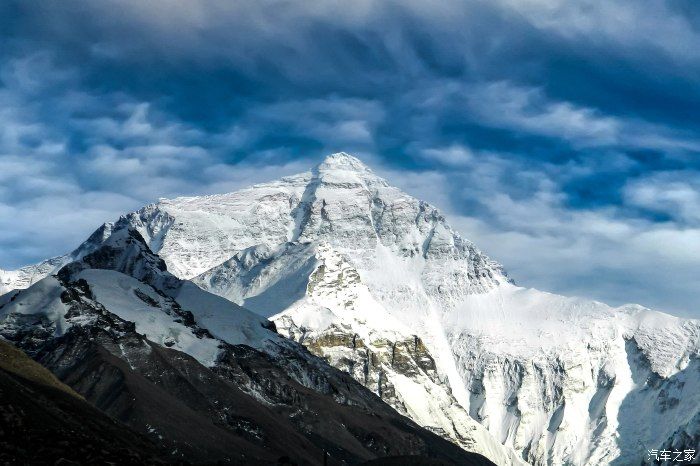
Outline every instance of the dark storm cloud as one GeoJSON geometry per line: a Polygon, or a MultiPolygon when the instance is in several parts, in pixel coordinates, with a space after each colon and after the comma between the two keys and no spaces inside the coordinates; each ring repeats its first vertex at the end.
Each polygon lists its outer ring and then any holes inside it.
{"type": "Polygon", "coordinates": [[[464,233],[505,264],[522,284],[616,301],[627,299],[691,314],[696,295],[692,283],[700,264],[698,203],[700,71],[700,8],[693,1],[608,2],[549,0],[360,1],[356,2],[225,1],[4,2],[0,7],[0,262],[6,269],[66,251],[77,244],[98,224],[159,197],[224,191],[308,168],[325,153],[341,150],[356,153],[409,191],[430,199],[452,214],[464,233]]]}

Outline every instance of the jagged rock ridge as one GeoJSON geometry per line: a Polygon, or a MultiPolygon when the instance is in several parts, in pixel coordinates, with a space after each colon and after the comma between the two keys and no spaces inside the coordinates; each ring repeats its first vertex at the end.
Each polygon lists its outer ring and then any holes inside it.
{"type": "Polygon", "coordinates": [[[250,465],[274,464],[285,457],[290,464],[321,464],[326,451],[328,464],[356,464],[373,458],[409,454],[438,459],[451,464],[492,465],[483,457],[467,453],[402,417],[350,377],[307,352],[299,345],[276,334],[271,322],[168,273],[164,262],[148,248],[139,232],[122,223],[77,260],[24,290],[0,296],[0,336],[26,352],[101,410],[152,440],[167,461],[185,460],[196,462],[250,465]]]}
{"type": "Polygon", "coordinates": [[[401,412],[467,448],[480,449],[499,464],[517,463],[519,458],[533,464],[627,464],[641,462],[644,449],[668,446],[698,449],[700,324],[635,306],[612,308],[597,302],[566,298],[515,286],[499,266],[453,230],[439,210],[390,186],[354,157],[342,153],[331,156],[310,172],[255,186],[232,194],[164,200],[123,217],[116,224],[134,227],[176,275],[274,320],[280,331],[351,375],[401,412]]]}

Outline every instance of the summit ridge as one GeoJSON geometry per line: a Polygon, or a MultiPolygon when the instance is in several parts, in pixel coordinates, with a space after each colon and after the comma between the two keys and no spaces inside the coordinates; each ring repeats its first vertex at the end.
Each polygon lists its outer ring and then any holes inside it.
{"type": "MultiPolygon", "coordinates": [[[[128,228],[137,232],[173,275],[275,322],[277,331],[350,375],[405,416],[465,448],[482,453],[498,464],[571,465],[639,464],[647,448],[700,449],[700,321],[678,318],[638,306],[611,307],[599,302],[560,296],[514,285],[502,266],[456,232],[438,209],[395,188],[352,155],[342,152],[330,155],[310,171],[226,194],[162,200],[119,218],[112,229],[128,228]]],[[[91,250],[88,241],[75,252],[52,261],[59,265],[91,250]]],[[[22,276],[45,276],[54,270],[48,261],[22,276]]],[[[110,226],[101,235],[113,234],[110,226]]]]}

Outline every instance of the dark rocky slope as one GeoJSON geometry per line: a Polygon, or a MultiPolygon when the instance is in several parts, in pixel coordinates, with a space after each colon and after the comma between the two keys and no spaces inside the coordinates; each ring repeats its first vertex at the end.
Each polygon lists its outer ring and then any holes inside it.
{"type": "Polygon", "coordinates": [[[96,409],[71,389],[57,380],[50,372],[7,343],[0,340],[0,464],[54,464],[57,460],[67,464],[93,464],[113,462],[121,464],[167,464],[157,459],[162,455],[152,442],[96,409]]]}
{"type": "Polygon", "coordinates": [[[259,348],[217,340],[220,351],[216,363],[209,368],[188,354],[158,345],[137,331],[134,323],[116,316],[97,300],[94,285],[77,276],[85,269],[105,269],[137,279],[165,304],[156,308],[191,329],[198,339],[213,339],[212,333],[197,322],[194,315],[176,302],[179,290],[189,284],[169,275],[159,257],[152,254],[136,231],[123,231],[118,241],[108,241],[52,278],[62,307],[68,310],[59,320],[41,307],[56,308],[49,296],[37,296],[39,284],[0,302],[0,334],[31,355],[94,406],[149,439],[168,455],[167,461],[189,461],[197,463],[268,464],[286,461],[298,464],[324,464],[324,452],[328,452],[327,464],[358,464],[371,459],[401,455],[437,459],[446,464],[491,464],[481,456],[468,453],[403,417],[348,375],[312,355],[302,346],[277,336],[269,326],[270,341],[259,348]],[[10,301],[22,301],[23,292],[34,296],[26,302],[39,308],[8,311],[10,301]]]}

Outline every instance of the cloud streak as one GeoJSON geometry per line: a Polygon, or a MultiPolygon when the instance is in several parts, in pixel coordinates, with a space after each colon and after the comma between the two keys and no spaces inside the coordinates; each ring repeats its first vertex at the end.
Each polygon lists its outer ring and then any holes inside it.
{"type": "Polygon", "coordinates": [[[214,1],[86,2],[68,1],[49,3],[7,2],[0,5],[0,208],[0,267],[12,268],[71,250],[101,223],[161,197],[222,192],[308,169],[326,153],[342,150],[356,153],[406,190],[447,210],[463,233],[505,264],[519,283],[559,292],[588,296],[617,303],[625,299],[699,317],[693,280],[700,263],[697,245],[699,222],[700,124],[694,116],[700,102],[700,57],[697,50],[700,9],[694,1],[643,0],[643,6],[615,0],[608,2],[446,0],[438,3],[363,0],[359,2],[214,1]]]}

